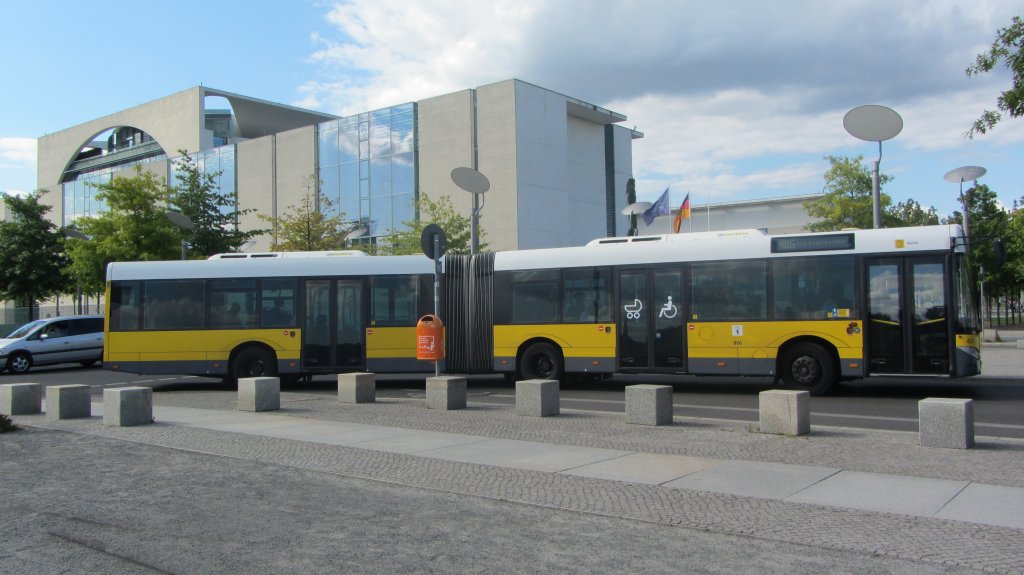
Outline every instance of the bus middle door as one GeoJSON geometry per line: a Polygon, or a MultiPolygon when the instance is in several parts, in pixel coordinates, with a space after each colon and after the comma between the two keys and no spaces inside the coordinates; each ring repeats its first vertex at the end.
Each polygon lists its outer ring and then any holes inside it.
{"type": "Polygon", "coordinates": [[[619,369],[629,369],[686,372],[684,316],[684,303],[682,297],[682,272],[678,270],[638,269],[623,269],[618,272],[619,297],[618,322],[618,341],[619,369]]]}
{"type": "Polygon", "coordinates": [[[305,281],[305,322],[303,352],[304,368],[316,371],[327,371],[336,370],[349,371],[362,369],[365,365],[363,290],[362,280],[338,280],[318,279],[305,281]]]}

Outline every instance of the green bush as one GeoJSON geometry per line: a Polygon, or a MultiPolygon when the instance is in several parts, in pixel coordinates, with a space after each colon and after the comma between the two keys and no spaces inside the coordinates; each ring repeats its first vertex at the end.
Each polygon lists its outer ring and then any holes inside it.
{"type": "Polygon", "coordinates": [[[11,419],[10,417],[4,414],[0,413],[0,433],[10,432],[18,430],[19,428],[11,419]]]}

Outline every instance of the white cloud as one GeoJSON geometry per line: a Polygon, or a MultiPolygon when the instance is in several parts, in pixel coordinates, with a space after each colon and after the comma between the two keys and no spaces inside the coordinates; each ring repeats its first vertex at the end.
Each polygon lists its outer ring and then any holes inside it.
{"type": "MultiPolygon", "coordinates": [[[[871,103],[890,106],[903,116],[905,127],[897,142],[906,152],[895,169],[913,175],[913,156],[944,153],[942,161],[954,166],[964,151],[977,149],[962,135],[984,108],[992,108],[1000,86],[1008,85],[1009,75],[1002,71],[968,80],[963,71],[991,43],[997,28],[1007,25],[1020,6],[994,0],[862,0],[856,3],[791,0],[785,3],[701,2],[694,0],[596,0],[582,3],[563,0],[500,0],[496,2],[357,0],[333,5],[326,17],[338,33],[314,36],[318,49],[309,58],[322,65],[323,75],[301,86],[302,104],[345,115],[416,100],[514,77],[624,113],[646,138],[634,142],[634,169],[641,191],[656,194],[671,184],[674,190],[702,189],[712,196],[736,199],[759,195],[820,191],[828,154],[874,156],[870,144],[855,139],[842,128],[843,115],[855,106],[871,103]]],[[[1023,143],[1024,131],[1001,125],[984,137],[988,149],[1023,143]]]]}
{"type": "Polygon", "coordinates": [[[36,160],[36,150],[37,142],[35,138],[12,137],[0,137],[0,161],[2,161],[4,168],[27,167],[34,167],[36,160]]]}

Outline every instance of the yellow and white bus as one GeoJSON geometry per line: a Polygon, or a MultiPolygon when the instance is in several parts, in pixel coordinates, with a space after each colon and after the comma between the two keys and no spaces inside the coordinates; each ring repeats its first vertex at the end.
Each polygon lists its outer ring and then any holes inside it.
{"type": "MultiPolygon", "coordinates": [[[[442,318],[446,325],[447,353],[443,369],[451,373],[501,373],[522,378],[560,378],[573,374],[654,373],[773,376],[792,386],[823,394],[837,381],[876,375],[934,375],[958,377],[980,374],[980,329],[960,226],[922,227],[773,236],[754,230],[598,239],[585,246],[444,257],[442,318]]],[[[114,369],[152,373],[191,373],[234,377],[275,373],[289,375],[346,371],[430,372],[433,364],[415,360],[416,318],[432,312],[431,261],[421,256],[382,257],[322,254],[224,255],[207,261],[110,264],[108,271],[109,297],[105,364],[114,369]],[[219,315],[223,306],[236,303],[245,311],[243,324],[229,324],[219,315]],[[160,306],[172,295],[179,299],[165,320],[160,306]],[[288,321],[278,321],[272,310],[284,307],[288,321]]]]}

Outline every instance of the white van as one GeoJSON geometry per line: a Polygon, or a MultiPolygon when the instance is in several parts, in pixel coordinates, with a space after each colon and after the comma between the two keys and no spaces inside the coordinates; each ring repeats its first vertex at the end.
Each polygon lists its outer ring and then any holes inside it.
{"type": "Polygon", "coordinates": [[[103,351],[104,323],[103,316],[67,316],[37,320],[21,326],[0,340],[0,370],[5,369],[13,374],[24,374],[33,366],[49,365],[65,363],[79,363],[84,366],[90,366],[102,360],[103,351]]]}

